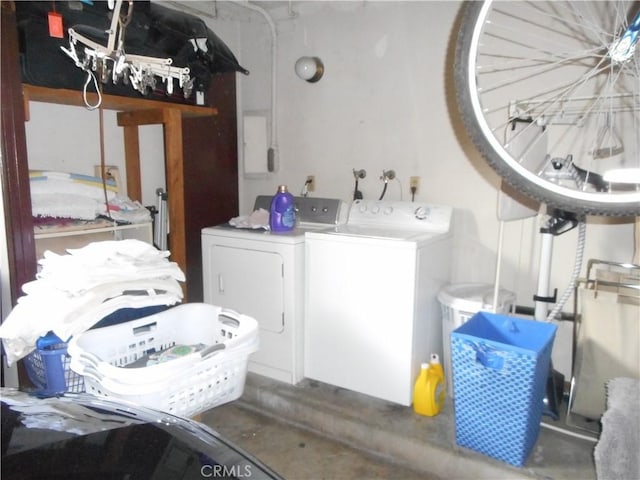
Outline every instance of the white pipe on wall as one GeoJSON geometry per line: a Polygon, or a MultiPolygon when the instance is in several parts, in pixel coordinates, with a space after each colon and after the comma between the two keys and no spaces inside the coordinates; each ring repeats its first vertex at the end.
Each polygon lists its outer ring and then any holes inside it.
{"type": "MultiPolygon", "coordinates": [[[[271,130],[269,150],[267,154],[269,161],[270,171],[276,172],[278,164],[277,133],[277,117],[276,113],[277,95],[277,32],[275,23],[272,18],[266,10],[259,6],[243,0],[230,0],[230,2],[241,7],[260,13],[265,19],[269,26],[272,38],[272,56],[271,61],[272,65],[271,100],[271,130]]],[[[217,3],[214,1],[214,14],[212,15],[205,12],[186,3],[178,2],[169,2],[179,8],[191,11],[193,13],[206,16],[210,18],[217,18],[217,3]]],[[[292,17],[296,16],[290,1],[289,4],[289,16],[292,17]]]]}
{"type": "Polygon", "coordinates": [[[234,4],[251,10],[260,13],[265,19],[270,27],[272,38],[272,67],[271,98],[271,125],[270,146],[268,154],[270,169],[273,172],[277,171],[278,161],[277,136],[277,117],[276,113],[277,95],[277,32],[275,23],[267,11],[261,7],[241,0],[232,0],[234,4]]]}

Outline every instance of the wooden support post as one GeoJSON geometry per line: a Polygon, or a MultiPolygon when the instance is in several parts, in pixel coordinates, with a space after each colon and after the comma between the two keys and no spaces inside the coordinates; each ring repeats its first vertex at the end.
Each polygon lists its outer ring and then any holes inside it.
{"type": "Polygon", "coordinates": [[[138,125],[123,126],[124,138],[125,162],[125,166],[127,185],[127,196],[132,199],[142,202],[141,181],[139,138],[138,125]]]}
{"type": "Polygon", "coordinates": [[[165,109],[164,115],[165,164],[168,200],[168,214],[170,221],[169,247],[173,261],[177,262],[185,273],[187,272],[186,245],[185,206],[184,202],[185,184],[183,165],[183,152],[182,119],[180,112],[173,109],[165,109]]]}
{"type": "MultiPolygon", "coordinates": [[[[138,127],[142,125],[162,124],[164,131],[165,162],[168,202],[168,216],[170,220],[169,249],[171,253],[171,260],[177,263],[184,272],[186,272],[186,245],[184,193],[182,117],[180,110],[173,108],[163,108],[121,112],[117,114],[118,120],[118,125],[124,127],[125,143],[125,156],[128,194],[130,198],[141,200],[139,144],[138,127]]],[[[186,301],[188,288],[183,287],[186,301]]]]}

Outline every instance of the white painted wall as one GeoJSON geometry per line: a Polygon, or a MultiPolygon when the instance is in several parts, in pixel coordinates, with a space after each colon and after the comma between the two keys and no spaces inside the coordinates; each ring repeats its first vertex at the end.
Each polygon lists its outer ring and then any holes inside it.
{"type": "MultiPolygon", "coordinates": [[[[241,213],[250,213],[255,195],[274,193],[278,184],[288,184],[292,192],[299,193],[308,174],[316,175],[316,195],[351,200],[353,184],[352,168],[367,170],[367,178],[359,183],[366,198],[378,198],[383,187],[379,177],[383,169],[394,169],[400,181],[391,183],[385,199],[409,199],[409,176],[422,177],[416,201],[449,204],[456,208],[454,282],[482,281],[493,282],[498,238],[496,202],[500,179],[489,169],[467,139],[456,110],[452,81],[453,43],[460,1],[348,1],[308,1],[304,2],[254,2],[267,8],[277,27],[277,130],[279,172],[256,178],[239,178],[241,213]],[[319,56],[326,68],[324,79],[313,85],[296,78],[293,64],[302,55],[319,56]]],[[[251,75],[238,77],[239,120],[241,125],[243,112],[264,112],[271,107],[271,37],[265,17],[234,2],[184,2],[191,13],[194,8],[205,13],[201,16],[228,45],[251,75]]],[[[97,112],[86,112],[81,109],[33,103],[27,129],[29,157],[32,168],[68,168],[89,174],[99,161],[97,112]]],[[[501,283],[518,294],[518,304],[533,306],[532,296],[536,289],[540,217],[506,224],[501,283]]],[[[634,240],[632,221],[589,218],[585,257],[624,262],[632,261],[634,240]]],[[[155,203],[155,188],[162,185],[162,130],[149,127],[141,135],[145,203],[155,203]]],[[[570,281],[577,235],[573,230],[555,239],[551,285],[561,292],[570,281]]],[[[120,164],[123,157],[122,136],[112,113],[106,112],[108,163],[120,164]]],[[[238,136],[242,153],[242,130],[238,136]]]]}
{"type": "MultiPolygon", "coordinates": [[[[460,1],[337,2],[331,1],[281,2],[251,2],[265,7],[277,25],[277,117],[279,172],[259,178],[241,178],[241,213],[250,213],[255,195],[275,192],[277,184],[287,184],[292,192],[299,193],[308,174],[316,175],[316,195],[351,200],[354,181],[351,169],[366,168],[368,175],[359,185],[366,198],[378,198],[383,185],[379,178],[383,169],[394,169],[400,181],[391,183],[385,199],[409,199],[409,176],[419,175],[422,181],[416,201],[450,204],[457,209],[454,281],[493,281],[498,238],[497,191],[501,182],[468,141],[456,109],[452,80],[453,45],[460,1]],[[302,55],[319,56],[325,65],[325,75],[318,83],[310,84],[295,77],[294,62],[302,55]]],[[[222,36],[251,75],[239,76],[240,114],[270,109],[271,67],[271,36],[264,16],[242,7],[240,2],[217,2],[217,18],[203,17],[215,32],[230,32],[230,37],[222,36]],[[228,27],[235,24],[239,34],[228,27]]],[[[517,292],[519,304],[531,305],[537,282],[539,230],[543,218],[539,217],[506,224],[501,284],[517,292]]],[[[633,253],[633,227],[631,221],[589,218],[585,258],[598,258],[615,261],[631,261],[633,253]]],[[[551,285],[562,291],[570,280],[578,232],[572,231],[555,239],[551,285]]],[[[189,6],[212,14],[211,2],[188,2],[189,6]]]]}
{"type": "MultiPolygon", "coordinates": [[[[100,147],[100,122],[98,110],[88,110],[84,108],[35,102],[30,102],[30,120],[26,123],[27,149],[30,169],[48,169],[94,175],[94,166],[100,165],[101,156],[100,147]]],[[[165,188],[163,131],[159,124],[139,127],[139,133],[142,179],[142,201],[144,205],[156,205],[156,188],[165,188]]],[[[123,187],[126,188],[126,173],[124,167],[124,146],[123,129],[117,126],[116,112],[104,110],[104,152],[106,165],[119,166],[123,187]]]]}

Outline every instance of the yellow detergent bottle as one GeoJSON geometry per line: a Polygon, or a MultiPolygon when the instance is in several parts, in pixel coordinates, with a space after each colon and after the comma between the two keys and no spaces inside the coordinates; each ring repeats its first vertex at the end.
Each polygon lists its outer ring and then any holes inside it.
{"type": "Polygon", "coordinates": [[[421,366],[421,371],[415,384],[413,398],[413,407],[415,412],[421,415],[430,416],[435,416],[440,412],[444,403],[445,395],[445,388],[444,373],[437,354],[432,354],[429,363],[423,363],[421,366]]]}

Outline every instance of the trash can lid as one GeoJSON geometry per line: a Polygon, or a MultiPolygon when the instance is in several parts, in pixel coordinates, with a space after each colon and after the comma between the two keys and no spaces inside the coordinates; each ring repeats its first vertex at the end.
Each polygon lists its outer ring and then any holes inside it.
{"type": "MultiPolygon", "coordinates": [[[[438,300],[443,304],[459,311],[470,312],[475,312],[487,309],[491,309],[493,305],[494,285],[485,283],[463,283],[459,284],[454,284],[443,287],[438,294],[438,300]]],[[[498,295],[498,303],[496,310],[498,312],[506,312],[509,306],[515,302],[515,293],[500,287],[498,295]]]]}

